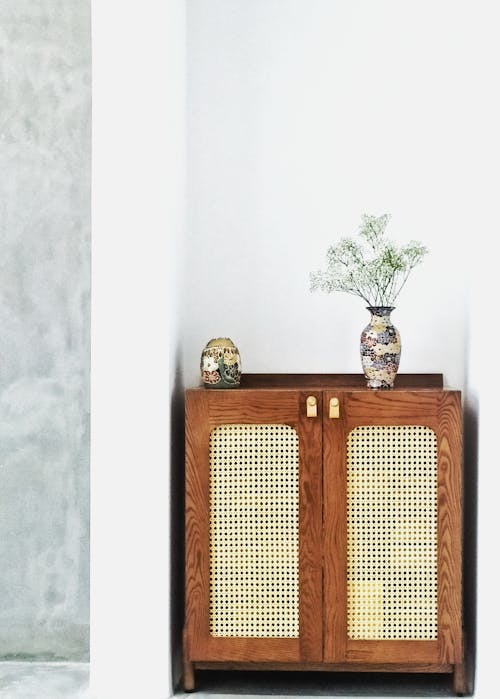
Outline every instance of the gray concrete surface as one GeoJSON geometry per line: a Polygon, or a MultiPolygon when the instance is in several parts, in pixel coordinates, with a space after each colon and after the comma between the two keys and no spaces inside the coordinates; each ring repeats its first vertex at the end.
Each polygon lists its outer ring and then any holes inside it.
{"type": "Polygon", "coordinates": [[[89,592],[89,406],[90,302],[90,0],[2,0],[0,8],[0,659],[88,660],[89,592]]]}
{"type": "Polygon", "coordinates": [[[0,699],[89,699],[89,665],[85,663],[40,663],[0,662],[0,699]]]}

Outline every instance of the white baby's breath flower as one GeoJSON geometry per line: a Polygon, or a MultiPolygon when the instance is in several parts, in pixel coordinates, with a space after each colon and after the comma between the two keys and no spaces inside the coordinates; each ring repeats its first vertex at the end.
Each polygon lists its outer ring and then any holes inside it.
{"type": "Polygon", "coordinates": [[[359,232],[361,243],[349,238],[341,238],[337,244],[328,248],[326,257],[327,261],[327,269],[311,273],[310,278],[311,292],[318,289],[328,293],[340,291],[362,297],[369,306],[392,306],[405,284],[412,269],[421,262],[428,251],[420,242],[413,241],[398,249],[395,244],[385,238],[385,229],[391,216],[387,214],[377,217],[364,214],[359,232]]]}

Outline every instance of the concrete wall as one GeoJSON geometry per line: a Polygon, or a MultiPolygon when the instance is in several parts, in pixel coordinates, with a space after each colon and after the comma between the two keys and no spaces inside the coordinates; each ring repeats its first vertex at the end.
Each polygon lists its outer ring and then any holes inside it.
{"type": "Polygon", "coordinates": [[[88,658],[89,594],[89,385],[90,275],[90,4],[88,0],[6,0],[0,4],[0,566],[0,658],[83,659],[88,658]]]}

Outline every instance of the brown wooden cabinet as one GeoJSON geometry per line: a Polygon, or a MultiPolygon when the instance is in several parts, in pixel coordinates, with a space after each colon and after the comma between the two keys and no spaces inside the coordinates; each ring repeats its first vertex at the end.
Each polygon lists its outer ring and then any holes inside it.
{"type": "Polygon", "coordinates": [[[195,670],[208,668],[355,671],[434,672],[453,673],[455,692],[464,693],[461,578],[461,515],[462,425],[460,392],[442,389],[442,375],[399,375],[393,391],[366,390],[362,375],[245,375],[238,390],[194,389],[186,391],[186,592],[184,637],[185,689],[194,689],[195,670]]]}

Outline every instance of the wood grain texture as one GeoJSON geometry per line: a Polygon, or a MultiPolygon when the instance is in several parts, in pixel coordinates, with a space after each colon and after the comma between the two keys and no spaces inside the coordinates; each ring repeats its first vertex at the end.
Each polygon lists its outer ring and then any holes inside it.
{"type": "MultiPolygon", "coordinates": [[[[322,656],[321,581],[321,444],[322,436],[321,419],[309,419],[305,417],[306,397],[294,390],[284,390],[279,392],[262,390],[236,391],[187,390],[186,396],[186,656],[189,661],[211,660],[235,660],[298,661],[304,659],[320,660],[322,656]],[[294,428],[299,436],[299,638],[253,638],[215,637],[210,634],[210,504],[209,500],[210,480],[209,445],[211,430],[222,424],[287,424],[294,428]]],[[[316,394],[321,405],[321,393],[316,394]]]]}
{"type": "Polygon", "coordinates": [[[463,662],[462,621],[462,440],[462,419],[460,393],[452,391],[441,394],[439,409],[438,460],[439,465],[438,486],[438,540],[439,544],[438,573],[438,600],[439,616],[438,623],[441,661],[459,664],[463,662]]]}
{"type": "Polygon", "coordinates": [[[344,391],[326,391],[325,395],[323,415],[324,435],[323,480],[324,560],[324,661],[329,662],[341,662],[346,660],[347,626],[347,526],[346,503],[346,404],[344,391]],[[329,403],[332,398],[339,399],[339,418],[329,418],[329,403]]]}
{"type": "Polygon", "coordinates": [[[299,425],[300,463],[299,486],[299,613],[300,635],[300,660],[320,661],[323,657],[322,582],[322,456],[322,395],[319,391],[314,393],[317,400],[317,418],[308,418],[306,414],[306,401],[311,392],[299,392],[299,425]]]}
{"type": "Polygon", "coordinates": [[[373,392],[339,391],[325,393],[325,406],[333,396],[340,399],[340,418],[330,420],[324,410],[324,552],[325,579],[324,615],[325,623],[324,658],[326,662],[386,662],[390,659],[396,662],[416,661],[449,666],[462,657],[461,642],[461,520],[460,500],[461,438],[460,393],[431,389],[427,391],[373,392]],[[437,436],[438,456],[438,641],[384,641],[352,640],[347,637],[347,603],[346,454],[345,447],[349,431],[361,425],[422,425],[432,428],[437,436]]]}
{"type": "Polygon", "coordinates": [[[424,424],[430,427],[435,427],[437,415],[437,405],[441,392],[433,389],[426,391],[408,390],[396,392],[390,391],[352,392],[346,393],[345,404],[345,417],[347,424],[353,427],[361,425],[414,424],[424,424]]]}
{"type": "Polygon", "coordinates": [[[468,689],[465,663],[461,663],[454,666],[453,675],[453,687],[454,691],[457,696],[463,696],[468,694],[468,689]]]}
{"type": "Polygon", "coordinates": [[[205,396],[206,412],[202,418],[209,426],[210,430],[221,424],[288,424],[297,428],[299,418],[298,409],[298,392],[293,389],[283,389],[278,392],[258,389],[251,389],[244,391],[236,389],[211,389],[213,390],[187,391],[188,396],[195,396],[200,393],[205,396]]]}
{"type": "MultiPolygon", "coordinates": [[[[296,390],[303,390],[309,388],[316,388],[322,390],[333,388],[354,388],[368,392],[373,393],[373,389],[366,388],[366,380],[363,374],[247,374],[243,373],[240,388],[230,390],[237,391],[256,388],[270,390],[274,388],[288,388],[296,390]]],[[[416,388],[423,390],[443,387],[443,374],[398,374],[395,381],[395,385],[391,392],[416,388]]],[[[227,389],[211,389],[200,385],[198,389],[191,389],[211,392],[228,393],[227,389]]]]}
{"type": "Polygon", "coordinates": [[[195,393],[187,392],[186,396],[185,469],[185,656],[189,661],[193,658],[193,650],[201,651],[209,631],[209,530],[210,526],[209,513],[209,445],[210,426],[206,418],[208,407],[207,395],[203,393],[195,393]]]}
{"type": "Polygon", "coordinates": [[[182,679],[183,687],[185,691],[193,691],[195,688],[195,672],[194,665],[189,659],[189,654],[187,646],[188,641],[187,638],[187,631],[185,626],[183,629],[183,664],[182,679]]]}
{"type": "MultiPolygon", "coordinates": [[[[308,387],[326,390],[332,388],[354,388],[373,393],[373,389],[367,389],[366,380],[363,374],[243,374],[241,388],[270,388],[274,387],[279,388],[288,387],[303,389],[308,387]]],[[[394,387],[391,391],[406,390],[413,388],[418,388],[424,390],[431,388],[443,388],[443,374],[399,374],[396,378],[394,387]]]]}
{"type": "Polygon", "coordinates": [[[421,663],[440,664],[439,641],[395,640],[349,640],[347,644],[347,651],[346,660],[354,662],[379,663],[393,662],[398,663],[410,663],[414,662],[421,663]]]}
{"type": "Polygon", "coordinates": [[[188,683],[193,661],[196,668],[289,669],[398,672],[453,672],[457,692],[463,684],[462,606],[461,583],[462,559],[462,425],[460,392],[442,390],[442,375],[399,375],[399,388],[392,391],[375,391],[366,389],[362,375],[245,375],[241,390],[193,389],[186,392],[186,614],[185,655],[188,683]],[[347,637],[347,529],[346,506],[346,444],[349,431],[360,425],[424,425],[436,432],[438,445],[438,641],[378,640],[352,640],[347,637]],[[288,424],[298,432],[300,468],[299,493],[299,638],[216,638],[209,635],[210,584],[209,440],[211,430],[221,424],[288,424]],[[308,395],[315,395],[318,403],[318,418],[306,418],[305,401],[308,395]],[[331,420],[327,414],[330,397],[338,397],[340,404],[340,418],[331,420]]]}
{"type": "Polygon", "coordinates": [[[394,663],[377,663],[371,664],[354,662],[346,663],[316,663],[312,662],[302,663],[272,663],[250,662],[200,662],[195,664],[196,669],[205,670],[233,670],[238,671],[243,670],[288,671],[349,672],[382,672],[392,673],[396,672],[413,673],[442,673],[451,674],[454,670],[454,666],[447,664],[421,663],[416,662],[394,663]]]}

